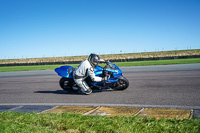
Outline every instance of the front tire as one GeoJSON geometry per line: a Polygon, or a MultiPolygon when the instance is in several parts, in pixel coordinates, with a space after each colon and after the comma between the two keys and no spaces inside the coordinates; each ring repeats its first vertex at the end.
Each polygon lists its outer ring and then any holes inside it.
{"type": "Polygon", "coordinates": [[[119,91],[121,91],[127,89],[129,86],[129,81],[124,77],[123,77],[119,79],[118,82],[113,85],[112,89],[119,91]]]}
{"type": "Polygon", "coordinates": [[[64,90],[69,92],[73,92],[76,91],[72,89],[72,87],[75,83],[73,79],[74,78],[68,78],[62,77],[59,82],[60,87],[64,90]]]}

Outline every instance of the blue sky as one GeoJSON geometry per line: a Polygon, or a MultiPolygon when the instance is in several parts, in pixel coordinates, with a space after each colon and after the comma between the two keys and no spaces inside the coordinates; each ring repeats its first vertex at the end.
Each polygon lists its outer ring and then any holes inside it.
{"type": "Polygon", "coordinates": [[[87,55],[91,53],[104,54],[129,53],[159,51],[190,49],[200,49],[200,0],[0,0],[0,59],[32,58],[41,57],[75,56],[78,55],[87,55]]]}

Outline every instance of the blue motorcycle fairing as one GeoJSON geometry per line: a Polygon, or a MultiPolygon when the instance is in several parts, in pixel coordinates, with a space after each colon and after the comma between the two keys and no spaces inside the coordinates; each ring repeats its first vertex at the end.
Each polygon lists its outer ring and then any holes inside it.
{"type": "Polygon", "coordinates": [[[98,76],[102,75],[103,72],[103,68],[99,66],[97,66],[94,70],[95,75],[98,76]]]}
{"type": "Polygon", "coordinates": [[[73,78],[73,74],[72,73],[74,69],[74,67],[70,66],[65,65],[67,66],[62,66],[58,68],[55,69],[55,72],[58,73],[59,76],[67,78],[73,78]]]}
{"type": "MultiPolygon", "coordinates": [[[[118,81],[123,75],[121,70],[120,70],[118,66],[112,63],[110,63],[108,67],[107,69],[106,67],[106,71],[109,72],[113,73],[111,77],[106,81],[102,81],[106,84],[105,85],[103,88],[108,88],[118,81]]],[[[102,67],[98,66],[97,66],[94,71],[96,76],[102,77],[103,69],[102,67]]],[[[103,82],[92,82],[91,84],[94,86],[99,87],[103,87],[98,84],[100,84],[103,82]]]]}
{"type": "MultiPolygon", "coordinates": [[[[109,66],[109,68],[106,68],[106,71],[114,73],[113,74],[113,76],[117,76],[122,75],[122,71],[120,70],[118,66],[112,63],[110,63],[109,66]]],[[[101,66],[97,66],[94,71],[96,76],[101,75],[102,75],[103,69],[101,66]]]]}

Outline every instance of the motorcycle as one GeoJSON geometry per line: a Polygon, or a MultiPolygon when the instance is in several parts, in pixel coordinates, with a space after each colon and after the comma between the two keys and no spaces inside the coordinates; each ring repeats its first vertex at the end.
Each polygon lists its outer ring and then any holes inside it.
{"type": "MultiPolygon", "coordinates": [[[[91,89],[110,89],[121,91],[127,89],[129,85],[129,81],[124,77],[122,72],[118,66],[108,61],[104,61],[99,63],[104,63],[106,64],[105,67],[102,67],[98,65],[95,69],[94,72],[96,76],[103,77],[107,76],[107,80],[106,81],[96,82],[92,82],[91,78],[88,76],[85,80],[88,85],[91,89]]],[[[62,77],[59,82],[61,88],[69,92],[77,92],[72,88],[77,86],[73,78],[73,72],[75,69],[74,67],[66,65],[67,66],[62,66],[58,68],[55,69],[55,71],[58,75],[62,77]]]]}

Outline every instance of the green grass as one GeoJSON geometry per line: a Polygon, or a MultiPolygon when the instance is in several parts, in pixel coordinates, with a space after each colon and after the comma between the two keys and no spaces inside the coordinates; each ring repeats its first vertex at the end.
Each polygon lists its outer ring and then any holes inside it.
{"type": "MultiPolygon", "coordinates": [[[[200,63],[200,58],[194,58],[190,59],[179,59],[167,60],[163,60],[147,61],[141,61],[125,62],[113,62],[120,67],[125,66],[139,66],[156,65],[160,65],[177,64],[181,64],[196,63],[200,63]]],[[[60,65],[43,65],[27,66],[12,66],[4,67],[0,67],[0,72],[18,71],[24,71],[41,70],[52,70],[63,65],[69,65],[75,67],[79,66],[77,65],[79,64],[62,64],[60,65]]]]}
{"type": "MultiPolygon", "coordinates": [[[[62,66],[60,65],[36,65],[32,66],[12,66],[0,67],[0,72],[4,72],[15,71],[25,71],[40,70],[52,70],[56,68],[62,66]]],[[[69,64],[72,66],[76,67],[78,64],[69,64]]],[[[62,64],[65,65],[67,64],[62,64]]]]}
{"type": "Polygon", "coordinates": [[[177,64],[185,64],[196,63],[200,63],[200,58],[193,58],[189,59],[179,59],[163,60],[159,60],[147,61],[143,61],[127,62],[117,62],[116,65],[121,66],[141,66],[156,65],[162,65],[177,64]]]}
{"type": "MultiPolygon", "coordinates": [[[[99,54],[100,58],[107,60],[114,60],[118,59],[119,60],[124,59],[128,59],[145,58],[162,57],[170,57],[183,56],[187,56],[200,55],[200,49],[193,49],[191,50],[183,50],[169,51],[151,52],[133,53],[128,53],[114,54],[100,55],[99,54]]],[[[60,57],[56,57],[38,58],[34,58],[16,59],[0,59],[0,64],[12,64],[29,63],[38,63],[55,62],[61,62],[76,61],[80,61],[85,59],[88,58],[88,55],[84,55],[86,56],[74,56],[60,57]]]]}
{"type": "Polygon", "coordinates": [[[79,114],[71,114],[67,113],[57,114],[45,114],[25,113],[25,114],[14,112],[0,112],[0,132],[3,133],[29,133],[27,132],[42,133],[72,132],[81,133],[102,133],[106,132],[111,133],[133,133],[149,132],[156,133],[166,132],[187,133],[200,133],[200,119],[185,119],[181,120],[177,119],[172,119],[168,120],[166,119],[156,120],[153,118],[142,118],[137,116],[135,117],[117,117],[95,116],[86,116],[79,114]]]}

